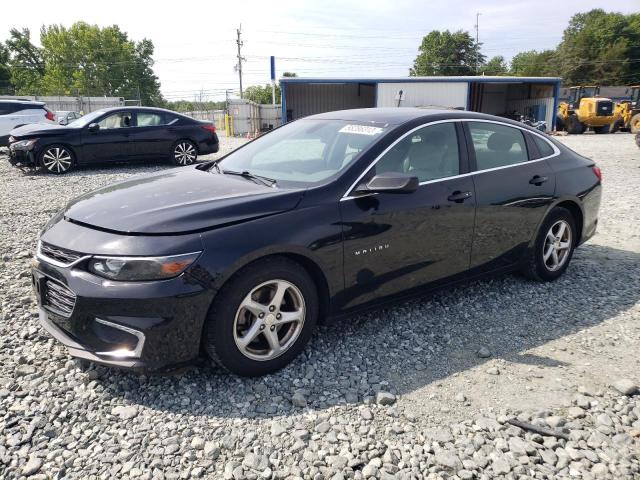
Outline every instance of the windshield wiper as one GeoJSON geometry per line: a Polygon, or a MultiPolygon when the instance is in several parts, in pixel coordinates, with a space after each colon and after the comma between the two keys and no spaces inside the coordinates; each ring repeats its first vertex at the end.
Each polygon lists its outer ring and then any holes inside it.
{"type": "Polygon", "coordinates": [[[276,180],[271,178],[259,175],[254,174],[246,170],[241,172],[230,170],[222,170],[221,173],[226,174],[235,175],[250,179],[258,182],[266,186],[272,187],[277,184],[276,180]]]}

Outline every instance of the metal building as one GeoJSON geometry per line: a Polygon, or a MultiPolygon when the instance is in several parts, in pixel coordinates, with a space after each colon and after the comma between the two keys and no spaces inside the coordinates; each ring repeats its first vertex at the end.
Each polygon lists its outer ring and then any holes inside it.
{"type": "Polygon", "coordinates": [[[516,119],[523,115],[539,120],[545,120],[550,128],[554,127],[561,79],[554,77],[542,77],[462,76],[458,77],[357,78],[310,78],[288,77],[280,79],[283,121],[290,121],[313,114],[345,109],[373,107],[426,107],[430,106],[462,109],[504,116],[516,119]]]}

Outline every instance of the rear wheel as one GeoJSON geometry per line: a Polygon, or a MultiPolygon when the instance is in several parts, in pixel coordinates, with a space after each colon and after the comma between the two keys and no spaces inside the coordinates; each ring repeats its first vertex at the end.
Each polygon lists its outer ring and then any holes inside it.
{"type": "Polygon", "coordinates": [[[193,142],[186,140],[179,140],[174,146],[172,150],[172,158],[174,163],[179,166],[186,166],[192,164],[196,161],[197,157],[197,149],[193,142]]]}
{"type": "Polygon", "coordinates": [[[528,277],[538,281],[553,281],[562,275],[567,268],[571,259],[577,242],[575,221],[572,215],[566,208],[556,207],[550,212],[539,230],[533,249],[529,252],[527,260],[522,269],[523,273],[528,277]]]}
{"type": "Polygon", "coordinates": [[[75,165],[75,159],[70,149],[60,145],[52,145],[45,148],[40,155],[40,164],[47,172],[55,174],[63,174],[68,172],[75,165]]]}
{"type": "Polygon", "coordinates": [[[314,281],[303,268],[296,263],[285,258],[274,257],[248,266],[233,277],[218,294],[210,310],[205,326],[203,340],[204,347],[210,358],[217,364],[236,374],[244,376],[258,376],[276,371],[291,362],[303,349],[314,329],[318,314],[318,295],[314,281]]]}

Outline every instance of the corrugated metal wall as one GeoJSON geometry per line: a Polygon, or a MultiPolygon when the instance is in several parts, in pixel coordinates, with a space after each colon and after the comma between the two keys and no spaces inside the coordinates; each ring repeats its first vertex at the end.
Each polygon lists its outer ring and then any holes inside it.
{"type": "Polygon", "coordinates": [[[301,84],[291,83],[286,86],[286,107],[290,121],[314,114],[338,110],[373,107],[375,106],[375,85],[362,83],[317,83],[301,84]]]}
{"type": "Polygon", "coordinates": [[[468,83],[464,82],[409,82],[405,83],[379,83],[377,93],[377,107],[394,107],[398,106],[397,94],[402,89],[404,99],[400,103],[401,107],[435,106],[450,108],[466,108],[467,101],[468,83]]]}
{"type": "Polygon", "coordinates": [[[283,123],[281,118],[282,114],[281,105],[259,105],[260,121],[260,126],[261,130],[275,128],[283,123]]]}

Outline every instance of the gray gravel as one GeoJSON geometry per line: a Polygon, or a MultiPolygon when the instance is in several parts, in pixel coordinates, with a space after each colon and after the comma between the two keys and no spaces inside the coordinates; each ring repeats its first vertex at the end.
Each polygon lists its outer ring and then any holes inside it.
{"type": "MultiPolygon", "coordinates": [[[[10,167],[0,154],[0,427],[0,478],[217,478],[234,479],[459,478],[538,478],[631,479],[640,477],[640,321],[640,212],[637,195],[640,184],[640,151],[628,133],[603,136],[585,135],[560,139],[581,153],[596,159],[603,169],[605,186],[599,235],[578,250],[566,275],[552,284],[532,283],[514,275],[476,282],[446,292],[321,327],[302,357],[280,373],[257,379],[241,379],[210,368],[198,368],[169,375],[142,376],[95,366],[86,367],[75,361],[39,327],[29,279],[29,263],[40,227],[70,198],[113,181],[168,166],[157,164],[83,169],[63,177],[24,174],[10,167]],[[513,418],[553,432],[538,433],[508,424],[513,418]]],[[[241,142],[224,139],[223,151],[241,142]]]]}

